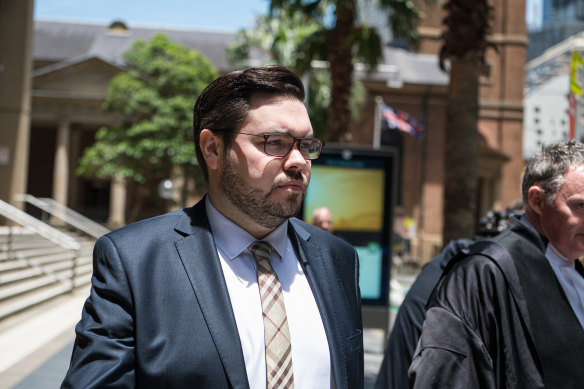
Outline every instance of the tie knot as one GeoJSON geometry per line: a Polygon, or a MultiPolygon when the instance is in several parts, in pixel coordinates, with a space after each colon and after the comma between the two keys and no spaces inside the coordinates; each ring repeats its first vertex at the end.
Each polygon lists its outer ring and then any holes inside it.
{"type": "Polygon", "coordinates": [[[269,261],[271,253],[273,249],[272,245],[270,243],[263,241],[256,241],[249,246],[249,249],[254,257],[257,261],[264,260],[269,261]]]}

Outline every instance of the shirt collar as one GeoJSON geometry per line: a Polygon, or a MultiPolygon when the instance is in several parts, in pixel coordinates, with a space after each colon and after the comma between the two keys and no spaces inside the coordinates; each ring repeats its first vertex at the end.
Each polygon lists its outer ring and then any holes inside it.
{"type": "Polygon", "coordinates": [[[576,267],[575,266],[575,261],[567,258],[558,251],[553,245],[550,244],[549,243],[545,254],[548,259],[555,262],[560,266],[572,268],[576,267]]]}
{"type": "MultiPolygon", "coordinates": [[[[217,248],[223,252],[230,260],[234,259],[247,249],[251,244],[257,240],[245,230],[227,218],[215,208],[207,195],[205,203],[207,214],[215,242],[217,248]]],[[[279,226],[262,240],[270,243],[278,255],[281,261],[284,256],[287,245],[287,231],[288,225],[287,221],[279,226]]]]}

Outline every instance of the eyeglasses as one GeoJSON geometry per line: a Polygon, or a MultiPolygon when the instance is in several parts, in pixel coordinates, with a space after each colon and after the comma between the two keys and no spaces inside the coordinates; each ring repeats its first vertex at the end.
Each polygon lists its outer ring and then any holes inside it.
{"type": "Polygon", "coordinates": [[[301,138],[297,138],[289,134],[285,133],[259,134],[253,134],[229,130],[222,129],[213,131],[221,131],[259,137],[264,137],[264,152],[269,155],[279,157],[285,157],[291,151],[296,143],[300,152],[303,157],[308,160],[313,160],[318,158],[325,144],[323,140],[311,137],[301,138]]]}

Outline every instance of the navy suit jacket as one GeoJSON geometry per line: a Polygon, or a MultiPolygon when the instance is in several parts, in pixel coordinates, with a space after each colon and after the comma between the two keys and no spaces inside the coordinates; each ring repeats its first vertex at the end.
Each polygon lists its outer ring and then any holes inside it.
{"type": "MultiPolygon", "coordinates": [[[[203,200],[194,206],[130,225],[101,237],[94,247],[94,266],[91,292],[84,306],[81,320],[76,327],[76,339],[69,369],[61,388],[249,388],[242,349],[226,285],[207,217],[203,200]]],[[[348,244],[317,228],[296,219],[289,219],[288,232],[311,287],[321,315],[329,345],[336,388],[363,388],[363,343],[360,294],[358,286],[358,260],[355,250],[348,244]]]]}

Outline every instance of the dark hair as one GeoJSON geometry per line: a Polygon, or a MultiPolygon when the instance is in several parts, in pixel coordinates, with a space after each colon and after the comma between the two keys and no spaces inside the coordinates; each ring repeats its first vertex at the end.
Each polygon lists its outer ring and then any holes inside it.
{"type": "MultiPolygon", "coordinates": [[[[195,150],[199,164],[207,181],[208,177],[207,165],[202,154],[199,143],[200,139],[200,134],[203,129],[218,130],[230,129],[235,131],[240,129],[247,119],[248,112],[252,95],[259,93],[264,93],[303,101],[305,96],[303,84],[295,74],[286,68],[278,65],[270,65],[265,67],[253,68],[231,72],[221,76],[209,84],[200,95],[195,103],[193,121],[195,150]]],[[[223,131],[216,133],[223,138],[226,149],[231,145],[234,134],[227,131],[223,131]]]]}
{"type": "Polygon", "coordinates": [[[548,204],[552,203],[555,199],[564,182],[564,178],[570,167],[576,167],[584,165],[584,145],[580,142],[573,140],[566,142],[542,146],[541,150],[537,153],[528,161],[522,181],[522,194],[524,206],[526,208],[529,188],[534,185],[539,185],[543,190],[545,195],[545,199],[548,204]]]}

